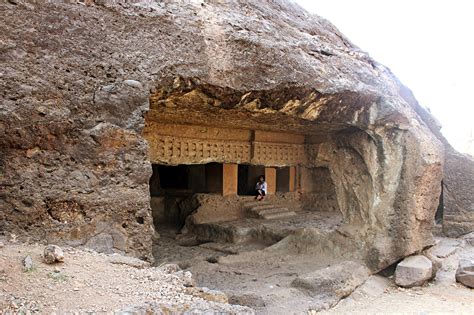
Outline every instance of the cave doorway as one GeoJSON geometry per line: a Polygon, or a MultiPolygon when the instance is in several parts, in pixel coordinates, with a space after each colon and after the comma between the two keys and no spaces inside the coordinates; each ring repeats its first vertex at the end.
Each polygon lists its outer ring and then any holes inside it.
{"type": "Polygon", "coordinates": [[[290,167],[281,167],[276,169],[276,192],[282,192],[282,193],[291,191],[290,190],[290,167]]]}
{"type": "Polygon", "coordinates": [[[206,164],[198,164],[188,165],[184,164],[178,165],[168,165],[152,164],[152,168],[153,172],[149,182],[152,214],[155,227],[162,226],[174,227],[179,229],[183,227],[187,216],[191,213],[193,209],[189,207],[189,202],[185,203],[195,194],[200,193],[221,193],[222,189],[222,164],[218,163],[210,163],[206,164]]]}
{"type": "Polygon", "coordinates": [[[441,192],[440,194],[438,207],[435,216],[435,223],[438,224],[442,224],[443,220],[444,210],[444,185],[442,180],[441,182],[441,192]]]}
{"type": "Polygon", "coordinates": [[[258,180],[258,177],[265,174],[265,167],[263,166],[250,165],[244,164],[239,164],[238,167],[238,189],[237,193],[241,196],[245,196],[254,195],[255,191],[255,186],[258,180]]]}

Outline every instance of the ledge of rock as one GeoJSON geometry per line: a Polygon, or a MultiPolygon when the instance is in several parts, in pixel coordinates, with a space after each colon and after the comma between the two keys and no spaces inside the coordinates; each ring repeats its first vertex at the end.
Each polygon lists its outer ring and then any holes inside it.
{"type": "Polygon", "coordinates": [[[316,311],[329,308],[335,305],[341,299],[351,294],[356,288],[362,284],[369,278],[370,274],[369,270],[363,265],[350,261],[346,261],[327,268],[321,269],[301,277],[296,278],[290,285],[296,288],[313,298],[316,304],[311,307],[316,311]]]}

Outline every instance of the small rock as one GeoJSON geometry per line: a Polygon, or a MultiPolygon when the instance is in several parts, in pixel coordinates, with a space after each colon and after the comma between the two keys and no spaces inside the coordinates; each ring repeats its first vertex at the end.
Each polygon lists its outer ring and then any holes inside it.
{"type": "Polygon", "coordinates": [[[62,249],[59,246],[55,245],[48,245],[44,250],[44,255],[43,253],[44,261],[48,264],[52,264],[58,262],[63,262],[64,260],[64,253],[62,249]]]}
{"type": "Polygon", "coordinates": [[[241,295],[233,295],[229,297],[229,303],[231,304],[235,304],[252,307],[263,307],[266,305],[265,302],[262,297],[256,294],[245,294],[241,295]]]}
{"type": "Polygon", "coordinates": [[[474,232],[471,232],[471,233],[464,235],[463,238],[468,246],[474,246],[474,232]]]}
{"type": "Polygon", "coordinates": [[[181,268],[176,264],[167,264],[160,266],[160,270],[162,270],[164,272],[169,274],[177,272],[181,270],[181,268]]]}
{"type": "Polygon", "coordinates": [[[108,257],[108,261],[113,264],[122,264],[137,268],[142,268],[149,267],[150,264],[148,262],[141,260],[137,258],[119,255],[120,254],[113,254],[108,257]]]}
{"type": "Polygon", "coordinates": [[[205,287],[200,288],[194,287],[190,287],[186,288],[186,293],[203,299],[208,301],[220,303],[226,303],[226,305],[229,301],[227,295],[220,291],[215,290],[211,290],[205,287]]]}
{"type": "Polygon", "coordinates": [[[414,256],[410,256],[406,258],[401,262],[397,265],[395,273],[395,282],[398,286],[405,287],[410,287],[423,285],[426,282],[432,278],[432,263],[427,257],[420,255],[416,255],[414,256]]]}
{"type": "Polygon", "coordinates": [[[27,255],[23,260],[23,264],[25,271],[31,271],[33,268],[33,261],[30,255],[27,255]]]}
{"type": "Polygon", "coordinates": [[[133,80],[124,80],[123,83],[127,85],[132,87],[141,89],[143,87],[141,83],[139,81],[133,80]]]}
{"type": "Polygon", "coordinates": [[[473,288],[474,288],[474,260],[470,260],[465,259],[461,260],[460,260],[458,268],[456,272],[456,281],[468,287],[473,288]]]}
{"type": "Polygon", "coordinates": [[[174,275],[178,277],[182,282],[185,287],[192,287],[196,286],[196,283],[193,277],[192,278],[192,273],[188,271],[184,271],[180,270],[180,271],[174,273],[174,275]]]}
{"type": "Polygon", "coordinates": [[[3,242],[0,242],[0,248],[4,248],[4,246],[5,246],[3,242]]]}

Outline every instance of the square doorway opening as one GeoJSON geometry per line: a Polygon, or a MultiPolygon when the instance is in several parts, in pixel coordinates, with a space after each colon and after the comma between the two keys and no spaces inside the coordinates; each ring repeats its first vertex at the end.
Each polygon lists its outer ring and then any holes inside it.
{"type": "Polygon", "coordinates": [[[244,196],[247,195],[255,195],[255,186],[258,180],[259,176],[265,175],[265,166],[247,165],[243,164],[238,166],[238,195],[244,196]]]}

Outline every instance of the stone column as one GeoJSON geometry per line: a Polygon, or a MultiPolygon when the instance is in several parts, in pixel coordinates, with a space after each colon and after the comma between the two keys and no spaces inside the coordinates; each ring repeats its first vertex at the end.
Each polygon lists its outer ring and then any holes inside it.
{"type": "Polygon", "coordinates": [[[223,196],[232,195],[236,195],[238,191],[238,164],[223,164],[223,169],[222,188],[222,192],[223,196]]]}
{"type": "Polygon", "coordinates": [[[289,192],[293,192],[296,191],[296,168],[295,166],[291,166],[290,168],[289,166],[289,192]]]}
{"type": "Polygon", "coordinates": [[[267,183],[267,193],[270,194],[275,194],[276,190],[276,168],[266,167],[265,168],[265,179],[267,183]]]}

